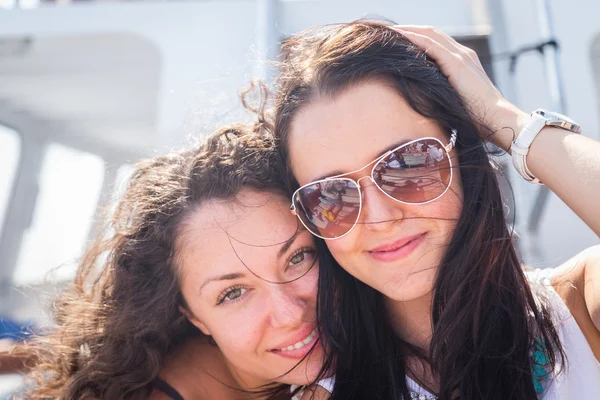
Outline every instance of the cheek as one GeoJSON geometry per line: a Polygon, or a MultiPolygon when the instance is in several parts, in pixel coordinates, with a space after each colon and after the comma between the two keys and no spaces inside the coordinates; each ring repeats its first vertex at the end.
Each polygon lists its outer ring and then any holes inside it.
{"type": "Polygon", "coordinates": [[[461,216],[463,207],[463,192],[459,167],[453,170],[453,177],[451,185],[446,193],[440,198],[430,203],[418,206],[414,210],[414,215],[422,217],[423,224],[429,224],[434,234],[432,238],[437,244],[444,245],[448,244],[454,232],[457,223],[461,216]]]}
{"type": "Polygon", "coordinates": [[[259,296],[252,296],[245,302],[227,305],[223,304],[216,306],[200,300],[192,299],[187,300],[190,308],[198,322],[206,328],[213,339],[224,353],[238,352],[247,354],[260,346],[265,327],[265,304],[259,296]]]}
{"type": "Polygon", "coordinates": [[[454,174],[454,178],[451,186],[448,191],[439,201],[431,203],[432,206],[438,207],[437,213],[448,222],[446,224],[446,230],[450,230],[452,234],[461,215],[463,208],[463,192],[460,174],[457,168],[454,174]]]}
{"type": "Polygon", "coordinates": [[[351,233],[339,239],[327,241],[328,248],[332,255],[339,264],[352,275],[357,275],[359,273],[354,265],[359,262],[362,251],[359,241],[359,235],[352,231],[351,233]]]}
{"type": "Polygon", "coordinates": [[[316,302],[318,288],[319,266],[318,261],[305,276],[298,280],[297,284],[298,290],[302,295],[302,297],[307,298],[311,302],[316,302]]]}
{"type": "Polygon", "coordinates": [[[431,204],[426,211],[426,222],[429,226],[429,244],[436,247],[440,246],[441,249],[445,249],[448,245],[453,235],[462,210],[462,203],[453,198],[449,201],[439,201],[439,204],[431,204]]]}
{"type": "Polygon", "coordinates": [[[451,185],[447,193],[443,197],[446,201],[453,202],[455,206],[459,206],[459,214],[462,210],[463,196],[464,195],[463,191],[462,182],[461,176],[459,168],[453,168],[453,177],[451,185]]]}
{"type": "Polygon", "coordinates": [[[434,202],[423,205],[423,209],[421,213],[425,216],[429,215],[453,220],[457,220],[461,214],[463,206],[463,196],[462,187],[459,185],[452,185],[444,195],[444,196],[434,202]]]}
{"type": "Polygon", "coordinates": [[[227,313],[222,313],[216,318],[212,318],[207,322],[207,326],[211,329],[211,336],[221,350],[228,359],[240,361],[240,360],[251,361],[251,355],[260,351],[261,345],[261,340],[265,333],[264,326],[264,315],[257,309],[255,310],[234,311],[227,313]],[[239,357],[244,353],[247,357],[239,357]]]}
{"type": "MultiPolygon", "coordinates": [[[[458,220],[461,216],[463,204],[462,195],[462,188],[460,183],[452,186],[448,192],[441,198],[433,202],[428,204],[403,208],[403,213],[407,220],[402,223],[411,225],[410,230],[415,231],[421,229],[416,227],[417,224],[430,231],[432,243],[438,245],[445,245],[450,241],[458,220]]],[[[364,237],[360,235],[369,235],[369,232],[363,232],[359,229],[355,229],[355,231],[342,238],[335,240],[327,241],[327,245],[334,258],[351,273],[354,268],[354,263],[363,263],[362,259],[358,258],[364,250],[364,237]]],[[[401,205],[397,207],[405,207],[401,205]]]]}

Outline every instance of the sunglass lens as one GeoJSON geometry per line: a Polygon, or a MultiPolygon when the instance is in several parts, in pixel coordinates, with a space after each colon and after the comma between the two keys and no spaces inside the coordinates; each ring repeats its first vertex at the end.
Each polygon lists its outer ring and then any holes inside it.
{"type": "Polygon", "coordinates": [[[358,186],[354,181],[347,179],[333,179],[318,182],[304,187],[296,193],[293,199],[297,214],[304,224],[312,233],[325,238],[337,238],[347,233],[355,224],[358,219],[361,201],[358,186]]]}
{"type": "Polygon", "coordinates": [[[445,192],[450,184],[451,176],[449,157],[445,148],[442,143],[434,139],[423,139],[400,147],[376,164],[373,173],[374,182],[384,191],[392,197],[405,203],[424,203],[438,198],[445,192]]]}

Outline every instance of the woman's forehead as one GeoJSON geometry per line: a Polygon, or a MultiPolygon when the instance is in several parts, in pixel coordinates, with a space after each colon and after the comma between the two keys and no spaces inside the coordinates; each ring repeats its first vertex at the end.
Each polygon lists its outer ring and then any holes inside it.
{"type": "Polygon", "coordinates": [[[234,200],[216,200],[207,202],[196,209],[185,223],[182,234],[197,243],[201,242],[206,244],[215,245],[221,242],[235,240],[246,243],[260,245],[266,245],[283,241],[293,235],[297,229],[296,219],[289,211],[289,201],[282,195],[252,190],[243,190],[234,200]]]}
{"type": "Polygon", "coordinates": [[[276,258],[281,245],[294,236],[298,230],[297,218],[290,213],[287,201],[283,196],[264,192],[242,191],[236,200],[208,202],[197,208],[184,224],[179,234],[176,246],[178,255],[178,263],[185,277],[190,274],[199,279],[206,275],[229,272],[246,272],[245,263],[254,268],[267,268],[276,258]]]}
{"type": "Polygon", "coordinates": [[[325,176],[331,176],[355,170],[370,162],[386,151],[404,142],[427,136],[443,138],[443,134],[437,125],[432,121],[415,112],[395,90],[387,84],[379,82],[366,82],[349,89],[332,98],[320,98],[309,104],[296,115],[290,128],[289,152],[291,165],[295,176],[301,185],[318,179],[325,176]]]}

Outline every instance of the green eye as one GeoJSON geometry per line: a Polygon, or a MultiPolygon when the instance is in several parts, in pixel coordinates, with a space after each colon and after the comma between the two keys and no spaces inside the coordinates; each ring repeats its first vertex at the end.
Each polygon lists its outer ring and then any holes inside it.
{"type": "Polygon", "coordinates": [[[221,294],[217,300],[216,305],[220,305],[224,303],[234,303],[238,301],[249,289],[242,287],[233,287],[225,290],[221,294]]]}
{"type": "Polygon", "coordinates": [[[304,261],[305,257],[305,252],[301,252],[295,255],[290,259],[290,263],[294,264],[298,264],[304,261]]]}
{"type": "Polygon", "coordinates": [[[237,288],[230,291],[226,294],[225,299],[231,301],[231,300],[235,300],[242,296],[245,293],[246,289],[241,288],[237,288]]]}

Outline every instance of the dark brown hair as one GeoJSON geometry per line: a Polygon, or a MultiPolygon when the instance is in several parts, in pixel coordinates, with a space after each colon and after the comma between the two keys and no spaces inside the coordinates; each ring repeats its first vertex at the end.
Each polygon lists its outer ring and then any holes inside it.
{"type": "MultiPolygon", "coordinates": [[[[464,193],[463,210],[444,258],[437,271],[432,309],[433,333],[428,356],[394,335],[384,313],[381,295],[337,266],[323,243],[319,241],[320,269],[318,311],[323,338],[331,349],[326,367],[334,365],[337,379],[333,399],[410,399],[405,377],[408,371],[404,360],[406,355],[417,356],[430,366],[439,384],[438,399],[536,399],[531,353],[541,347],[549,356],[548,368],[553,368],[565,356],[546,304],[537,304],[521,267],[506,220],[495,169],[491,165],[482,136],[493,134],[485,125],[476,119],[433,61],[421,50],[385,24],[359,21],[352,23],[321,27],[298,34],[283,44],[281,74],[276,86],[275,132],[280,142],[282,157],[288,161],[290,129],[296,114],[317,97],[334,97],[351,86],[371,80],[383,81],[392,86],[416,112],[435,122],[446,132],[453,128],[459,132],[456,148],[464,193]]],[[[297,186],[288,165],[290,186],[297,186]]]]}
{"type": "Polygon", "coordinates": [[[179,310],[185,303],[180,290],[175,243],[181,224],[199,204],[212,199],[234,199],[242,188],[280,192],[283,186],[277,153],[272,137],[262,132],[260,120],[253,129],[239,125],[222,128],[199,145],[139,163],[104,232],[90,248],[81,261],[74,281],[55,306],[55,328],[45,336],[26,343],[20,351],[35,355],[35,364],[28,377],[24,397],[34,399],[147,399],[152,389],[152,382],[157,377],[166,356],[174,346],[200,333],[179,310]]]}

